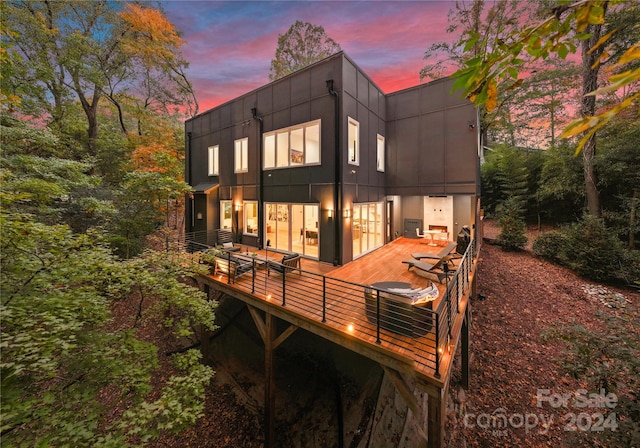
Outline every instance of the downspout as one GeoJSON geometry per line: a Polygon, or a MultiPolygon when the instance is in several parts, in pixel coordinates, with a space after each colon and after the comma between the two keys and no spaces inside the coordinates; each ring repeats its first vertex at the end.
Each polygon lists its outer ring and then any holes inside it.
{"type": "MultiPolygon", "coordinates": [[[[192,182],[192,156],[191,152],[192,132],[186,132],[187,138],[186,152],[185,156],[187,160],[186,170],[185,177],[186,183],[191,186],[192,182]]],[[[187,217],[189,224],[189,232],[193,232],[194,222],[194,209],[193,211],[194,206],[192,197],[193,197],[191,193],[185,193],[185,210],[188,210],[188,217],[187,217]]]]}
{"type": "Polygon", "coordinates": [[[342,265],[342,257],[341,246],[342,236],[341,232],[342,212],[342,196],[341,192],[342,188],[342,163],[340,148],[340,127],[341,123],[340,116],[340,108],[338,92],[333,89],[333,78],[326,81],[329,94],[334,96],[334,109],[335,131],[334,154],[335,158],[334,162],[335,166],[334,179],[334,209],[335,207],[334,218],[335,233],[334,244],[334,266],[342,265]]]}
{"type": "Polygon", "coordinates": [[[258,223],[260,227],[258,230],[258,249],[263,249],[264,232],[266,228],[264,220],[264,207],[263,203],[264,191],[264,180],[263,157],[262,143],[263,123],[263,118],[257,115],[257,108],[253,107],[251,111],[253,119],[258,121],[258,144],[259,166],[259,177],[258,200],[258,223]]]}

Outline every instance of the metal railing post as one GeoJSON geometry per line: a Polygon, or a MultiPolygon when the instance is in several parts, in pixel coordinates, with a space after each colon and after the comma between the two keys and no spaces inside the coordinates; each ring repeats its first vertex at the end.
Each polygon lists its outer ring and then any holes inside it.
{"type": "Polygon", "coordinates": [[[255,292],[255,288],[256,270],[256,262],[255,257],[252,262],[252,288],[251,293],[254,294],[255,292]]]}
{"type": "Polygon", "coordinates": [[[440,378],[439,368],[440,364],[439,340],[439,314],[437,311],[435,314],[435,376],[436,378],[440,378]]]}
{"type": "Polygon", "coordinates": [[[322,298],[323,302],[322,307],[322,322],[325,323],[326,321],[326,276],[322,275],[323,281],[323,287],[322,298]]]}
{"type": "Polygon", "coordinates": [[[232,266],[231,267],[230,252],[227,252],[227,264],[228,262],[227,271],[228,269],[227,276],[228,277],[227,281],[228,285],[230,283],[232,266]]]}
{"type": "Polygon", "coordinates": [[[286,266],[283,266],[282,279],[282,305],[283,307],[286,306],[286,279],[285,281],[286,275],[286,266]]]}
{"type": "Polygon", "coordinates": [[[381,343],[380,334],[380,291],[376,289],[376,322],[377,320],[376,329],[376,343],[379,344],[381,343]]]}

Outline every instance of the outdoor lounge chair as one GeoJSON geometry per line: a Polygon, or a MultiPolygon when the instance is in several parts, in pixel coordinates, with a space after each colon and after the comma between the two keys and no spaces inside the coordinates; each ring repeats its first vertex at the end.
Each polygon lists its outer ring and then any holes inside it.
{"type": "Polygon", "coordinates": [[[268,275],[270,275],[271,269],[281,274],[290,272],[296,269],[298,270],[298,274],[301,275],[301,256],[296,253],[292,253],[284,256],[280,262],[268,262],[268,275]]]}
{"type": "Polygon", "coordinates": [[[448,257],[444,257],[436,261],[434,264],[421,261],[416,259],[406,260],[402,261],[402,263],[408,264],[408,270],[415,268],[417,274],[422,276],[426,276],[421,273],[428,274],[433,274],[437,279],[438,283],[443,283],[443,281],[447,275],[452,275],[456,270],[450,270],[448,274],[443,271],[442,267],[442,263],[448,257]]]}
{"type": "Polygon", "coordinates": [[[240,251],[240,247],[234,245],[233,240],[232,231],[224,229],[219,229],[217,236],[217,245],[221,246],[221,250],[228,252],[236,252],[240,251]]]}
{"type": "Polygon", "coordinates": [[[456,243],[451,242],[437,253],[411,253],[412,257],[418,260],[426,258],[438,260],[443,258],[446,256],[450,256],[453,258],[458,258],[462,255],[456,254],[451,254],[456,247],[456,243]]]}

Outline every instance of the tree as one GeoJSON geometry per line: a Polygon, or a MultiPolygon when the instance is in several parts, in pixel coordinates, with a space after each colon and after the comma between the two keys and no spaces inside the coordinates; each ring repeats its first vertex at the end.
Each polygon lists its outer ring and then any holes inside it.
{"type": "Polygon", "coordinates": [[[337,52],[342,51],[340,45],[327,36],[323,27],[314,25],[308,22],[304,22],[297,20],[289,29],[285,34],[278,36],[278,45],[276,51],[275,58],[271,61],[270,80],[276,80],[318,61],[323,59],[337,52]]]}
{"type": "Polygon", "coordinates": [[[124,11],[117,12],[117,3],[104,1],[86,2],[37,2],[17,0],[10,3],[2,19],[11,26],[11,32],[4,37],[20,56],[15,62],[15,79],[9,85],[15,91],[9,92],[23,98],[23,114],[42,116],[56,127],[61,126],[67,106],[74,101],[79,101],[85,114],[89,148],[94,149],[99,127],[98,109],[102,99],[106,98],[117,107],[123,133],[127,131],[122,102],[132,99],[132,94],[143,92],[138,108],[158,107],[167,109],[170,105],[196,113],[189,105],[196,105],[192,88],[183,72],[187,65],[178,51],[183,43],[175,29],[157,9],[126,4],[124,11]]]}
{"type": "MultiPolygon", "coordinates": [[[[457,78],[453,89],[461,88],[469,98],[477,104],[483,104],[491,111],[497,106],[497,83],[507,81],[514,89],[523,82],[518,78],[527,55],[536,60],[545,60],[552,54],[564,59],[571,52],[575,52],[577,46],[581,46],[583,71],[581,112],[582,118],[573,122],[566,127],[562,136],[569,137],[583,133],[577,149],[583,151],[585,186],[589,212],[596,217],[601,213],[594,162],[596,151],[595,133],[605,125],[613,116],[630,107],[640,98],[640,92],[631,90],[624,99],[605,111],[595,113],[595,96],[626,88],[640,80],[640,66],[634,65],[640,58],[640,44],[636,41],[627,48],[613,45],[612,35],[623,36],[620,40],[627,42],[626,33],[637,34],[637,28],[633,21],[618,21],[625,24],[625,29],[610,29],[605,22],[609,5],[619,6],[621,2],[602,0],[584,0],[569,4],[562,4],[553,9],[552,15],[540,23],[525,26],[506,36],[501,44],[485,51],[478,57],[466,61],[465,66],[453,75],[457,78]],[[609,69],[613,71],[608,85],[597,89],[597,79],[600,68],[604,63],[611,63],[609,69]]],[[[483,36],[476,32],[470,32],[465,42],[466,49],[485,42],[483,36]]],[[[628,10],[635,12],[638,8],[638,4],[625,2],[620,8],[626,15],[628,10]]]]}
{"type": "Polygon", "coordinates": [[[160,293],[158,300],[164,307],[161,311],[167,325],[177,332],[176,338],[190,335],[192,327],[200,325],[213,329],[213,306],[200,291],[179,281],[203,270],[182,259],[167,259],[166,253],[122,263],[113,258],[97,234],[73,235],[66,226],[48,226],[11,211],[17,196],[2,192],[0,271],[2,330],[2,443],[11,446],[126,446],[136,438],[141,444],[155,437],[163,430],[180,430],[202,415],[204,390],[213,372],[198,362],[198,353],[191,353],[177,359],[181,373],[175,374],[164,387],[158,400],[150,399],[151,377],[159,366],[157,348],[152,344],[139,339],[129,326],[115,326],[111,321],[111,307],[114,302],[131,300],[133,291],[142,291],[148,297],[160,293]],[[99,395],[107,391],[111,398],[129,410],[124,415],[110,414],[99,395]]]}

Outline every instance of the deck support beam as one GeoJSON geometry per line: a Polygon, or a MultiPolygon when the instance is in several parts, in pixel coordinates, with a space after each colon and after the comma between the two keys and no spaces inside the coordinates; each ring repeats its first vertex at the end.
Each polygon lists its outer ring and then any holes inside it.
{"type": "Polygon", "coordinates": [[[469,350],[470,328],[470,304],[468,301],[465,311],[464,319],[462,324],[461,333],[461,384],[464,389],[469,389],[469,350]]]}
{"type": "Polygon", "coordinates": [[[438,397],[429,395],[428,400],[428,433],[427,448],[440,448],[444,446],[444,438],[446,415],[446,402],[447,394],[444,389],[440,389],[440,393],[438,397]]]}
{"type": "MultiPolygon", "coordinates": [[[[389,367],[381,365],[381,366],[390,379],[396,389],[400,394],[411,411],[416,422],[423,422],[423,415],[424,415],[422,407],[418,402],[413,392],[414,388],[401,373],[389,367]]],[[[424,440],[427,440],[427,435],[424,431],[424,428],[418,423],[417,429],[424,440]]]]}
{"type": "Polygon", "coordinates": [[[270,448],[275,446],[275,367],[273,354],[276,348],[298,329],[296,325],[291,325],[284,331],[280,335],[276,337],[276,319],[269,311],[265,312],[264,320],[257,309],[247,304],[248,309],[262,339],[265,347],[265,381],[264,414],[265,419],[264,430],[264,448],[270,448]]]}

